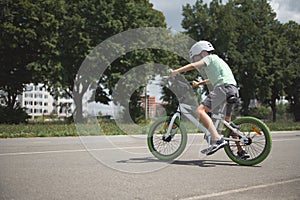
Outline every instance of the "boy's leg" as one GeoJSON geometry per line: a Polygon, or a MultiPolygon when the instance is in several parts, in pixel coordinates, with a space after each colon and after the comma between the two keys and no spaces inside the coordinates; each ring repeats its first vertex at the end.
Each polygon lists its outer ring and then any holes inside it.
{"type": "MultiPolygon", "coordinates": [[[[226,109],[225,119],[229,124],[231,121],[231,116],[234,106],[234,104],[227,104],[226,109]]],[[[237,146],[238,152],[242,151],[243,149],[240,144],[240,142],[235,142],[237,146]]],[[[233,90],[231,91],[233,95],[234,91],[235,88],[230,87],[225,89],[227,89],[227,93],[229,90],[233,90]]],[[[234,138],[238,138],[238,135],[236,134],[233,135],[234,138]]]]}
{"type": "Polygon", "coordinates": [[[212,121],[212,120],[207,113],[212,109],[216,109],[223,101],[225,93],[224,92],[220,87],[215,87],[213,91],[211,91],[209,95],[207,97],[200,105],[197,109],[196,113],[198,114],[199,119],[202,123],[208,130],[211,134],[212,138],[212,146],[208,149],[205,152],[206,155],[210,155],[214,153],[225,146],[227,143],[219,134],[216,129],[212,121]]]}
{"type": "Polygon", "coordinates": [[[212,136],[212,140],[216,141],[221,139],[221,137],[218,133],[216,129],[213,124],[212,120],[211,119],[207,114],[210,110],[211,109],[201,103],[200,105],[197,109],[197,112],[199,119],[202,123],[208,130],[211,134],[212,136]]]}
{"type": "Polygon", "coordinates": [[[212,142],[213,140],[212,146],[211,146],[208,148],[201,151],[201,153],[203,153],[207,155],[210,155],[214,153],[225,146],[227,143],[218,133],[212,122],[211,118],[208,116],[207,112],[211,111],[210,110],[208,107],[202,104],[198,107],[197,112],[198,115],[200,120],[203,124],[208,130],[211,133],[212,137],[212,142]]]}
{"type": "Polygon", "coordinates": [[[229,123],[231,120],[231,116],[225,116],[225,121],[227,121],[229,123]]]}
{"type": "Polygon", "coordinates": [[[217,108],[223,101],[225,94],[221,87],[215,87],[214,90],[209,93],[209,94],[200,105],[197,109],[196,113],[197,113],[198,116],[200,121],[208,130],[211,134],[212,136],[212,140],[215,142],[221,139],[221,137],[218,133],[213,123],[211,118],[207,113],[217,108]]]}
{"type": "MultiPolygon", "coordinates": [[[[241,158],[246,159],[250,157],[250,156],[243,148],[240,143],[241,142],[235,142],[238,150],[238,154],[241,158]]],[[[226,116],[225,119],[228,123],[231,121],[231,116],[226,116]]],[[[233,136],[231,137],[238,138],[239,138],[237,134],[233,134],[233,136]]]]}
{"type": "MultiPolygon", "coordinates": [[[[242,147],[240,142],[235,142],[237,147],[238,153],[238,155],[242,158],[246,159],[250,157],[248,153],[242,147]]],[[[230,86],[225,86],[225,89],[227,96],[235,95],[236,97],[240,96],[238,94],[238,89],[234,86],[228,85],[230,86]]],[[[229,123],[231,120],[231,116],[234,106],[234,104],[227,104],[226,109],[225,120],[229,123]]],[[[240,137],[236,134],[234,134],[231,136],[238,139],[240,137]]]]}
{"type": "MultiPolygon", "coordinates": [[[[243,150],[243,149],[240,144],[240,142],[236,142],[237,147],[238,151],[239,152],[243,150]]],[[[225,116],[225,119],[229,124],[231,120],[231,116],[225,116]]],[[[236,134],[233,135],[234,138],[238,138],[238,135],[236,134]]]]}

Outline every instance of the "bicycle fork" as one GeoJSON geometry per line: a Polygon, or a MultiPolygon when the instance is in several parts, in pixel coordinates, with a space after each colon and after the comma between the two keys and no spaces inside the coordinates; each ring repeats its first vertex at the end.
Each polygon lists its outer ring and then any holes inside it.
{"type": "Polygon", "coordinates": [[[176,112],[172,117],[168,125],[168,127],[167,132],[163,135],[162,139],[165,141],[169,142],[174,136],[175,135],[178,128],[178,127],[175,123],[175,122],[178,117],[179,122],[180,120],[180,112],[176,112]]]}

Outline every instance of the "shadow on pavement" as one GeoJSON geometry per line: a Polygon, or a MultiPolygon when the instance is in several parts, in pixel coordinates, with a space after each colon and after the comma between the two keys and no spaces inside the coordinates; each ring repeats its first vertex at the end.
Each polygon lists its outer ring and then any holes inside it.
{"type": "MultiPolygon", "coordinates": [[[[226,166],[241,166],[231,161],[219,160],[181,160],[167,161],[163,161],[156,159],[152,157],[147,157],[145,158],[131,158],[127,160],[121,160],[116,162],[119,163],[137,163],[157,162],[168,163],[174,165],[196,166],[203,167],[207,167],[226,166]]],[[[242,166],[245,167],[261,167],[259,166],[242,166]]]]}
{"type": "Polygon", "coordinates": [[[171,164],[182,165],[187,165],[203,167],[216,167],[217,165],[226,166],[240,166],[230,161],[218,160],[176,160],[171,164]]]}

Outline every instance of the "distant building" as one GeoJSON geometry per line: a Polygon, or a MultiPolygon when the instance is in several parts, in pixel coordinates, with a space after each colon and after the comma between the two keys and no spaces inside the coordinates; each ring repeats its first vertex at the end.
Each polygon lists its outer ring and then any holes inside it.
{"type": "Polygon", "coordinates": [[[71,115],[74,109],[73,102],[73,100],[69,98],[58,98],[56,101],[53,97],[42,84],[35,85],[33,84],[29,84],[25,86],[25,90],[22,94],[18,96],[18,100],[20,103],[22,107],[26,108],[26,111],[30,117],[31,116],[33,120],[35,117],[55,115],[59,118],[72,116],[71,115]]]}
{"type": "MultiPolygon", "coordinates": [[[[2,98],[0,98],[0,105],[3,106],[5,105],[5,100],[2,98]]],[[[0,92],[0,97],[5,95],[5,94],[1,89],[0,92]]]]}
{"type": "Polygon", "coordinates": [[[145,96],[141,96],[142,103],[141,104],[142,108],[145,109],[147,108],[147,112],[148,116],[150,119],[154,119],[158,117],[164,116],[165,110],[163,107],[166,103],[156,102],[156,100],[155,96],[149,96],[148,94],[147,99],[147,105],[146,104],[145,96]]]}

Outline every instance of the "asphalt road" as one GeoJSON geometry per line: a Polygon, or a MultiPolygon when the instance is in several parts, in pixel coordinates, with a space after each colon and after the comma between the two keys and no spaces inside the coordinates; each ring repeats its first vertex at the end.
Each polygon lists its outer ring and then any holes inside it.
{"type": "Polygon", "coordinates": [[[187,150],[179,159],[172,163],[159,162],[149,153],[147,149],[145,136],[126,136],[96,137],[40,138],[0,139],[0,199],[28,200],[41,199],[45,200],[52,199],[70,199],[77,200],[88,199],[137,199],[160,199],[164,200],[171,199],[189,200],[204,199],[280,199],[300,199],[300,132],[293,132],[273,133],[273,148],[268,158],[257,166],[247,167],[237,165],[227,158],[225,152],[221,151],[209,157],[200,156],[199,151],[203,143],[201,136],[190,135],[187,150]]]}

